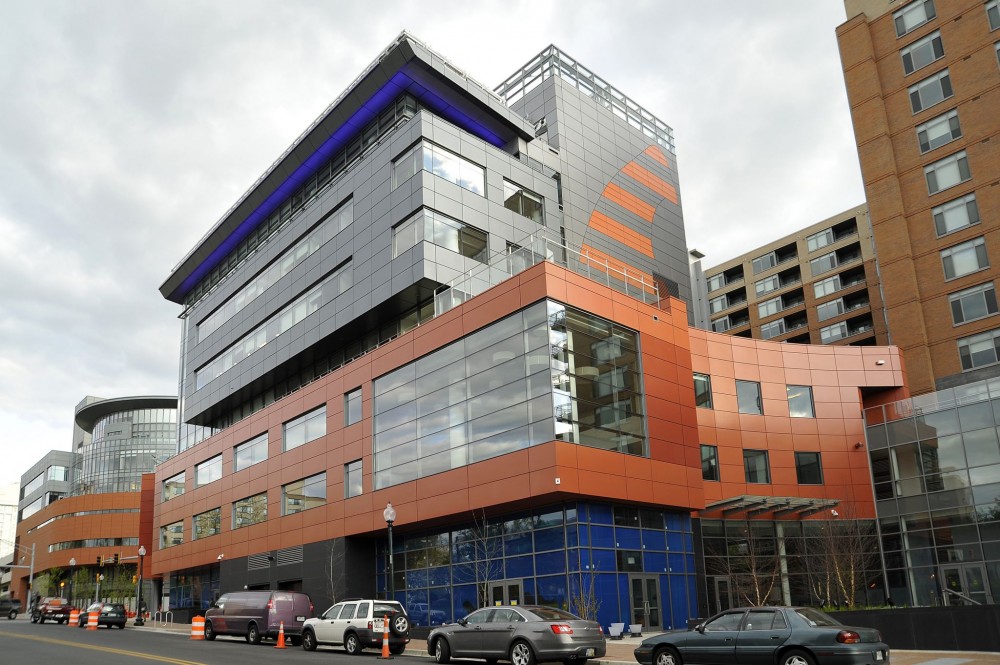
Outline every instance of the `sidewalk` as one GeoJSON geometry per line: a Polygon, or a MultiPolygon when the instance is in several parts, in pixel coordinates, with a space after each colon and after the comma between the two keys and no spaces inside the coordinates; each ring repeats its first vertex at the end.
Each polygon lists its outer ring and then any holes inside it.
{"type": "MultiPolygon", "coordinates": [[[[931,651],[891,650],[890,665],[1000,665],[1000,653],[989,652],[931,651]]],[[[619,640],[608,640],[606,657],[591,662],[607,665],[636,665],[633,651],[643,639],[653,636],[656,633],[646,633],[642,638],[626,636],[619,640]]],[[[142,630],[173,633],[190,636],[191,628],[189,624],[155,624],[150,620],[136,630],[142,630]]],[[[406,649],[406,654],[413,656],[428,656],[424,639],[413,639],[406,649]]]]}

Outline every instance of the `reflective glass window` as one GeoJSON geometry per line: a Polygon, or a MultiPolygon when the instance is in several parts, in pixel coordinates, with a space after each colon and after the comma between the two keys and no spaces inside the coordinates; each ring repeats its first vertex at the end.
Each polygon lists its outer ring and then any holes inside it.
{"type": "Polygon", "coordinates": [[[181,472],[164,481],[162,485],[162,500],[166,501],[183,494],[185,490],[185,472],[181,472]]]}
{"type": "Polygon", "coordinates": [[[163,549],[178,545],[183,543],[183,522],[179,521],[160,527],[160,548],[163,549]]]}
{"type": "Polygon", "coordinates": [[[761,415],[763,413],[760,386],[759,382],[740,380],[736,380],[736,386],[739,412],[745,414],[761,415]]]}
{"type": "Polygon", "coordinates": [[[327,493],[326,472],[287,484],[282,487],[283,515],[289,515],[326,504],[327,493]]]}
{"type": "Polygon", "coordinates": [[[265,522],[267,518],[267,494],[265,492],[253,496],[238,500],[233,503],[233,509],[232,528],[236,529],[255,524],[265,522]]]}
{"type": "Polygon", "coordinates": [[[694,373],[693,378],[696,407],[713,408],[711,382],[711,378],[708,374],[694,373]]]}
{"type": "Polygon", "coordinates": [[[211,510],[201,513],[195,515],[192,520],[192,539],[195,540],[218,534],[220,530],[221,518],[221,511],[218,507],[211,510]]]}
{"type": "Polygon", "coordinates": [[[290,450],[326,435],[326,405],[323,406],[285,423],[283,429],[283,438],[284,450],[290,450]]]}
{"type": "Polygon", "coordinates": [[[267,459],[268,447],[268,441],[267,432],[248,441],[234,447],[234,471],[238,471],[242,470],[267,459]]]}
{"type": "Polygon", "coordinates": [[[205,485],[220,479],[222,475],[222,455],[218,455],[195,466],[195,483],[197,487],[205,485]]]}
{"type": "Polygon", "coordinates": [[[815,414],[812,390],[812,386],[799,386],[787,385],[786,389],[789,407],[789,412],[791,417],[815,418],[815,414]]]}

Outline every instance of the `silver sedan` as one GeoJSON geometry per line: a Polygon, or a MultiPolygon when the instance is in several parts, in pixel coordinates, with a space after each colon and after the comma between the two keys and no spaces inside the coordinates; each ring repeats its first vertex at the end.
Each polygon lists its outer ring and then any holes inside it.
{"type": "Polygon", "coordinates": [[[579,665],[589,659],[603,657],[606,652],[606,642],[601,626],[596,622],[582,619],[568,612],[545,606],[497,606],[478,609],[456,623],[436,627],[428,636],[428,652],[442,665],[452,658],[480,658],[492,663],[507,659],[514,665],[533,665],[537,662],[556,661],[579,665]]]}

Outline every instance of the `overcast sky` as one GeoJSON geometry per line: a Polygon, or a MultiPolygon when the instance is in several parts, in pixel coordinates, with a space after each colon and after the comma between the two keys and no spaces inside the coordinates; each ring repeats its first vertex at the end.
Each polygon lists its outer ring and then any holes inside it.
{"type": "Polygon", "coordinates": [[[491,89],[552,42],[674,128],[688,244],[706,254],[706,267],[862,203],[864,197],[834,31],[845,19],[843,0],[658,0],[611,3],[605,1],[399,2],[274,1],[194,2],[2,0],[0,8],[0,485],[16,480],[49,449],[70,449],[74,406],[85,396],[176,395],[181,308],[162,299],[157,289],[183,255],[346,86],[404,28],[491,89]]]}

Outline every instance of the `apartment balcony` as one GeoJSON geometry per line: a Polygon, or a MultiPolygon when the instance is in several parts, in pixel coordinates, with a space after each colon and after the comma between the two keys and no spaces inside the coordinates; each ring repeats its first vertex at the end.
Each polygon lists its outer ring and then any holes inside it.
{"type": "Polygon", "coordinates": [[[706,275],[707,284],[709,293],[721,290],[728,286],[739,284],[744,281],[744,273],[742,264],[728,269],[720,273],[712,275],[706,275]]]}

